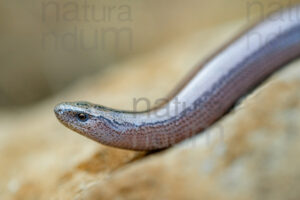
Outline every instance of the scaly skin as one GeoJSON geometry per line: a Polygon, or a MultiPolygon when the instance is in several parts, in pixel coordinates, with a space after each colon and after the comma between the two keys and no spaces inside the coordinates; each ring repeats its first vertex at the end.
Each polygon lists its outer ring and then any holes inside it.
{"type": "Polygon", "coordinates": [[[64,125],[77,132],[94,140],[103,144],[126,149],[141,150],[151,150],[165,148],[175,144],[198,133],[207,128],[226,113],[238,99],[246,94],[260,83],[266,79],[274,72],[284,65],[300,56],[300,19],[297,18],[299,7],[294,8],[277,13],[266,20],[259,23],[255,26],[242,34],[218,52],[206,62],[201,65],[202,70],[197,71],[187,84],[163,106],[143,112],[133,112],[121,111],[112,109],[86,102],[73,102],[61,103],[55,107],[55,113],[57,117],[64,125]],[[253,41],[253,37],[259,38],[253,41]]]}

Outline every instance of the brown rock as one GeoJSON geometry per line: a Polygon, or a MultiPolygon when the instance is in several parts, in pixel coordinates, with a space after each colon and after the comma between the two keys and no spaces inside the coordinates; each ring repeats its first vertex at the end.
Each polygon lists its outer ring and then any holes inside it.
{"type": "Polygon", "coordinates": [[[240,29],[239,22],[202,32],[181,40],[176,44],[161,49],[154,53],[123,63],[118,69],[108,70],[104,76],[96,75],[78,83],[55,98],[18,113],[1,112],[0,121],[0,161],[0,199],[226,199],[299,199],[299,187],[300,165],[298,157],[300,150],[299,120],[300,112],[300,63],[296,62],[279,72],[248,97],[230,113],[206,131],[168,150],[149,155],[142,152],[125,151],[104,146],[91,141],[67,129],[58,123],[52,111],[54,105],[60,101],[83,99],[118,108],[130,108],[133,97],[140,97],[143,92],[152,89],[146,96],[152,100],[158,97],[163,97],[187,71],[201,59],[230,37],[233,30],[240,29]],[[214,43],[206,40],[210,35],[215,37],[214,43]]]}

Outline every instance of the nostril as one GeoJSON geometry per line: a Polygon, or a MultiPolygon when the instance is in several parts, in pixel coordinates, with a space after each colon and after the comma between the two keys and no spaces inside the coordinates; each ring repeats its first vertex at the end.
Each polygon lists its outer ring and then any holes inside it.
{"type": "Polygon", "coordinates": [[[56,106],[54,109],[55,114],[60,114],[64,111],[58,106],[56,106]]]}
{"type": "Polygon", "coordinates": [[[54,113],[57,119],[61,120],[61,119],[63,115],[63,110],[61,109],[54,109],[54,113]]]}

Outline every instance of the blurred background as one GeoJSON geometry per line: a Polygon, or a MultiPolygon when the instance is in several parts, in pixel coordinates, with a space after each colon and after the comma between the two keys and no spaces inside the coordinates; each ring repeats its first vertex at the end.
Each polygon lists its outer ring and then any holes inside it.
{"type": "MultiPolygon", "coordinates": [[[[136,198],[126,199],[169,199],[167,198],[155,198],[155,194],[174,194],[173,199],[182,191],[186,198],[178,199],[198,199],[199,195],[203,195],[203,199],[221,199],[231,192],[240,200],[248,190],[257,199],[299,199],[294,193],[298,191],[299,166],[297,162],[299,144],[291,132],[298,132],[298,126],[283,122],[299,124],[297,104],[299,97],[299,86],[280,82],[270,95],[254,104],[262,109],[254,109],[246,105],[244,117],[235,114],[236,124],[225,125],[225,139],[229,139],[231,134],[236,136],[226,142],[227,155],[219,156],[222,149],[207,145],[204,149],[195,147],[182,152],[175,147],[162,154],[161,159],[152,159],[148,168],[134,161],[144,156],[139,152],[121,150],[101,145],[78,134],[64,127],[58,122],[53,113],[53,108],[58,102],[84,100],[115,108],[132,109],[132,99],[145,97],[151,100],[163,97],[197,64],[252,24],[263,19],[272,12],[292,6],[300,0],[159,0],[146,1],[141,0],[0,0],[0,114],[0,193],[0,199],[10,200],[37,199],[109,199],[102,196],[106,191],[118,194],[142,194],[136,198]],[[101,191],[97,198],[82,198],[78,196],[89,190],[91,185],[103,182],[95,191],[101,191]],[[218,190],[216,176],[210,172],[211,166],[220,161],[225,168],[214,168],[221,177],[223,190],[218,190]],[[248,159],[250,168],[248,176],[241,176],[244,169],[240,168],[248,159]],[[295,96],[289,100],[285,96],[288,91],[295,96]],[[281,105],[288,107],[282,112],[277,112],[281,105]],[[108,184],[112,177],[117,177],[114,184],[108,184]],[[126,177],[126,168],[134,172],[126,177]],[[202,168],[204,178],[198,179],[202,168]],[[273,128],[267,131],[267,127],[273,128]],[[286,198],[290,196],[298,198],[286,198]]],[[[137,109],[146,109],[144,104],[137,109]]]]}
{"type": "MultiPolygon", "coordinates": [[[[244,25],[246,26],[274,11],[291,5],[297,1],[274,1],[262,0],[258,1],[232,0],[223,1],[217,0],[191,0],[182,2],[178,0],[148,1],[118,0],[31,0],[27,1],[9,0],[1,0],[0,5],[0,42],[0,108],[19,108],[33,104],[61,91],[82,77],[96,73],[104,73],[112,68],[113,64],[153,50],[196,31],[202,30],[234,20],[242,20],[244,25]]],[[[232,36],[237,35],[233,32],[232,36]]]]}

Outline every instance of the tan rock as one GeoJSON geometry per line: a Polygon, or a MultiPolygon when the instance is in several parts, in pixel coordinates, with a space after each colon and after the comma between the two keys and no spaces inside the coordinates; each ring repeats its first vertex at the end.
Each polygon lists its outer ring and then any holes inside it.
{"type": "Polygon", "coordinates": [[[156,52],[128,61],[116,68],[109,68],[104,75],[95,75],[79,82],[55,98],[15,114],[4,113],[0,117],[0,161],[0,199],[197,199],[299,199],[299,178],[300,174],[298,156],[300,149],[299,123],[300,109],[300,63],[296,62],[279,72],[248,97],[230,113],[208,130],[168,150],[149,155],[142,152],[125,151],[104,146],[89,140],[67,129],[58,123],[52,110],[56,103],[66,100],[88,100],[112,107],[130,109],[133,97],[140,97],[150,90],[145,96],[153,101],[158,97],[163,97],[190,69],[194,65],[231,37],[232,33],[240,29],[240,21],[204,31],[180,40],[175,44],[160,49],[156,52]],[[213,42],[206,39],[210,37],[215,38],[213,42]]]}

